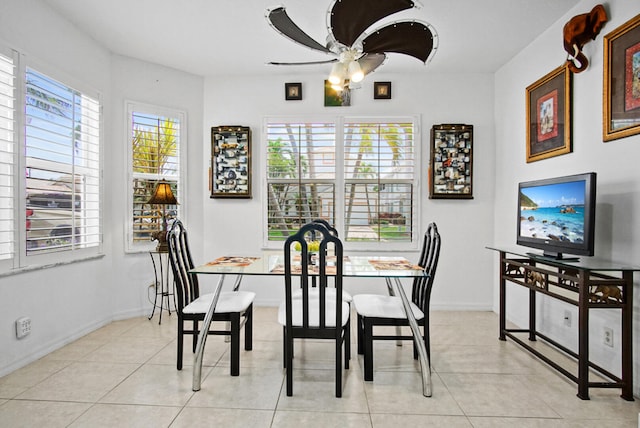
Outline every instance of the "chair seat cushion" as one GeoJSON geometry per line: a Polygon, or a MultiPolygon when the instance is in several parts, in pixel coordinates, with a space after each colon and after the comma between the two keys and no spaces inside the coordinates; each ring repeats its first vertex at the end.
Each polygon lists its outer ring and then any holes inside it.
{"type": "MultiPolygon", "coordinates": [[[[372,294],[358,294],[353,297],[353,303],[358,314],[365,317],[371,317],[397,319],[406,319],[406,315],[403,307],[401,298],[397,296],[392,296],[372,294]]],[[[416,320],[421,320],[424,316],[423,312],[418,306],[411,302],[412,311],[416,320]]]]}
{"type": "MultiPolygon", "coordinates": [[[[242,291],[231,291],[227,292],[221,292],[216,306],[215,313],[228,313],[245,311],[253,302],[256,295],[254,292],[242,291]]],[[[211,293],[202,295],[183,308],[183,313],[189,314],[207,313],[215,294],[211,293]]]]}
{"type": "MultiPolygon", "coordinates": [[[[327,287],[326,290],[326,295],[325,293],[327,299],[335,299],[336,293],[336,288],[327,287]]],[[[309,289],[309,297],[315,299],[319,298],[319,287],[313,287],[309,289]]],[[[294,299],[302,299],[302,289],[300,288],[293,290],[292,295],[294,299]]],[[[342,294],[344,302],[352,302],[352,296],[347,292],[343,290],[342,294]]]]}
{"type": "MultiPolygon", "coordinates": [[[[292,299],[292,322],[294,326],[302,326],[303,322],[303,301],[301,297],[297,299],[292,299]]],[[[319,327],[319,299],[309,299],[309,327],[319,327]]],[[[336,303],[335,298],[326,300],[325,314],[326,318],[326,326],[331,327],[335,327],[335,319],[336,303]]],[[[344,299],[341,303],[342,311],[342,325],[344,326],[348,322],[350,313],[349,304],[344,299]]],[[[286,303],[282,302],[279,308],[278,315],[278,322],[282,325],[286,325],[286,303]]]]}

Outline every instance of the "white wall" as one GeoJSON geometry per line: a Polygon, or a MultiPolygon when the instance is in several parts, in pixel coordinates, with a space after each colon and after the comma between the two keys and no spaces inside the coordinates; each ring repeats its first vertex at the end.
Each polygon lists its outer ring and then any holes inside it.
{"type": "MultiPolygon", "coordinates": [[[[114,308],[112,298],[114,291],[109,273],[111,268],[111,244],[106,240],[104,245],[105,257],[95,260],[0,277],[0,376],[31,361],[111,320],[114,308]],[[32,317],[32,333],[24,339],[16,340],[14,321],[21,316],[32,317]]],[[[99,91],[105,104],[109,104],[109,53],[79,32],[65,20],[52,13],[50,9],[37,0],[11,0],[0,3],[0,41],[9,47],[19,50],[29,58],[42,63],[61,74],[99,91]]],[[[106,198],[105,205],[109,206],[111,200],[109,182],[113,173],[107,169],[105,174],[106,198]]],[[[107,230],[112,226],[107,218],[104,225],[107,230]]],[[[109,113],[107,108],[104,117],[108,119],[109,113]]]]}
{"type": "MultiPolygon", "coordinates": [[[[443,241],[440,262],[433,292],[432,307],[436,309],[490,309],[492,305],[492,254],[483,248],[493,240],[494,158],[493,76],[488,74],[432,74],[428,70],[410,75],[385,74],[383,68],[365,79],[361,89],[352,91],[351,107],[323,107],[323,82],[329,69],[313,73],[297,74],[293,67],[290,75],[271,74],[269,67],[265,67],[263,76],[215,76],[206,78],[205,86],[203,135],[210,136],[210,127],[218,125],[240,125],[252,127],[253,198],[249,200],[208,199],[207,188],[203,189],[204,207],[204,257],[211,259],[221,255],[243,255],[259,253],[262,243],[262,175],[264,171],[264,153],[261,146],[263,116],[317,115],[401,115],[418,114],[421,118],[421,184],[418,190],[423,199],[419,229],[423,231],[431,220],[437,222],[443,241]],[[427,185],[430,132],[432,124],[463,123],[474,125],[474,200],[429,200],[427,185]],[[284,101],[284,82],[303,82],[303,101],[284,101]],[[373,81],[391,81],[393,98],[389,100],[373,100],[373,81]]],[[[244,286],[257,292],[257,303],[268,305],[278,304],[282,296],[282,281],[269,281],[264,278],[246,278],[244,286]]],[[[350,281],[346,286],[354,292],[371,290],[371,281],[363,282],[350,281]]],[[[209,165],[210,147],[203,146],[201,168],[205,172],[209,165]]],[[[417,253],[405,252],[405,256],[416,260],[417,253]]]]}
{"type": "MultiPolygon", "coordinates": [[[[515,244],[517,183],[521,181],[592,171],[598,174],[598,201],[596,211],[596,256],[638,266],[640,262],[640,230],[637,219],[640,208],[640,183],[637,160],[640,155],[640,135],[604,143],[602,138],[603,36],[639,13],[637,2],[625,0],[610,0],[607,4],[610,19],[597,38],[584,48],[591,64],[587,70],[573,77],[573,153],[527,164],[525,147],[526,131],[525,88],[561,64],[567,56],[562,48],[562,26],[572,16],[589,11],[598,2],[593,0],[583,1],[495,74],[496,160],[494,238],[496,244],[515,244]]],[[[590,352],[593,360],[616,373],[620,373],[620,322],[614,311],[592,311],[590,352]],[[602,329],[605,325],[614,329],[615,350],[602,345],[602,329]]],[[[575,307],[542,298],[539,308],[541,329],[551,336],[577,349],[576,323],[577,315],[575,307]],[[561,326],[565,308],[573,312],[573,329],[561,326]]],[[[527,322],[527,306],[526,293],[513,287],[508,289],[510,319],[523,327],[527,322]]],[[[634,335],[640,334],[640,297],[637,292],[634,301],[634,335]]],[[[637,352],[634,352],[634,394],[638,395],[640,367],[637,352]]],[[[494,308],[497,308],[497,294],[498,276],[495,268],[493,284],[494,308]]],[[[636,275],[635,286],[640,282],[640,275],[636,275]]],[[[497,269],[497,257],[492,261],[497,269]]]]}
{"type": "MultiPolygon", "coordinates": [[[[79,81],[101,93],[103,102],[104,180],[104,257],[94,260],[0,277],[0,377],[113,320],[148,314],[151,308],[147,298],[147,286],[153,279],[152,265],[148,253],[124,254],[124,240],[127,176],[125,120],[124,103],[129,100],[184,110],[187,114],[187,140],[183,148],[188,159],[187,165],[198,165],[203,144],[208,145],[202,135],[202,104],[203,78],[141,61],[112,55],[38,0],[3,0],[0,4],[0,43],[18,50],[75,81],[79,81]],[[14,322],[21,316],[32,317],[32,333],[24,339],[16,340],[14,322]]],[[[187,219],[197,230],[202,222],[203,189],[207,181],[201,168],[188,168],[185,172],[188,202],[187,219]]],[[[195,251],[202,249],[202,235],[194,234],[192,242],[195,251]]]]}
{"type": "MultiPolygon", "coordinates": [[[[198,167],[203,146],[209,146],[202,136],[202,106],[203,78],[176,70],[122,56],[114,55],[112,59],[112,122],[110,127],[112,134],[110,139],[111,155],[107,162],[108,168],[115,172],[111,182],[116,194],[107,214],[115,221],[110,231],[114,259],[113,282],[119,285],[114,297],[114,318],[124,318],[146,313],[150,310],[148,285],[153,282],[152,264],[148,252],[124,253],[126,222],[128,218],[126,193],[130,184],[127,174],[127,137],[130,130],[126,126],[125,102],[129,101],[180,110],[187,114],[186,131],[183,135],[181,154],[186,160],[182,174],[187,198],[180,201],[185,223],[198,230],[202,224],[203,188],[207,185],[202,170],[198,167]]],[[[195,233],[190,235],[190,245],[194,254],[201,254],[203,236],[195,233]]],[[[149,242],[149,250],[156,247],[156,242],[149,242]]]]}

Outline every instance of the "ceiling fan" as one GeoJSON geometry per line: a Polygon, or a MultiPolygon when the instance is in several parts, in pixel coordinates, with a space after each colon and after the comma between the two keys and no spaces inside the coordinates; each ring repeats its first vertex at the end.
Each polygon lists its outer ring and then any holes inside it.
{"type": "Polygon", "coordinates": [[[340,89],[362,79],[383,64],[388,53],[402,53],[413,57],[427,64],[437,50],[438,40],[436,31],[430,24],[415,20],[399,20],[378,27],[369,32],[365,31],[381,19],[398,12],[419,6],[413,0],[332,0],[327,12],[327,27],[328,33],[325,46],[316,41],[296,25],[288,15],[284,6],[278,6],[267,10],[266,17],[271,27],[285,37],[310,49],[328,54],[335,58],[327,60],[304,62],[269,62],[270,65],[306,65],[334,63],[328,80],[336,89],[340,89]]]}

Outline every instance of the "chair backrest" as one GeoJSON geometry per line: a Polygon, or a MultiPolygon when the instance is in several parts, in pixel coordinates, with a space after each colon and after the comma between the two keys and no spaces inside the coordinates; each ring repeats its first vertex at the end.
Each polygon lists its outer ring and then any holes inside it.
{"type": "Polygon", "coordinates": [[[199,285],[197,275],[187,272],[194,267],[188,244],[187,231],[183,224],[180,220],[176,219],[167,235],[169,256],[173,274],[176,284],[176,293],[177,297],[178,313],[180,313],[184,307],[199,297],[199,285]]]}
{"type": "Polygon", "coordinates": [[[318,223],[324,225],[329,231],[332,235],[338,237],[338,232],[327,220],[320,218],[316,219],[315,219],[311,222],[316,223],[318,223]]]}
{"type": "Polygon", "coordinates": [[[412,301],[424,312],[428,311],[430,296],[438,263],[441,244],[441,238],[436,224],[432,222],[429,224],[424,236],[420,258],[418,264],[425,269],[425,276],[415,278],[412,290],[412,301]]]}
{"type": "Polygon", "coordinates": [[[299,278],[302,295],[302,328],[310,328],[310,314],[316,314],[317,320],[312,319],[319,329],[324,329],[335,324],[338,331],[343,322],[340,303],[335,305],[338,309],[333,320],[327,320],[326,305],[327,299],[327,288],[329,277],[334,279],[336,296],[342,296],[343,252],[341,240],[321,223],[312,222],[303,226],[293,235],[286,240],[284,248],[285,262],[285,282],[286,324],[287,328],[291,328],[293,324],[292,313],[293,292],[294,288],[294,278],[299,278]],[[319,247],[317,261],[315,265],[310,266],[308,240],[312,238],[319,241],[319,247]],[[310,298],[309,278],[317,278],[320,285],[317,289],[317,298],[310,298]],[[296,243],[300,246],[300,264],[293,263],[292,248],[296,243]],[[333,254],[329,257],[327,253],[330,248],[333,254]]]}

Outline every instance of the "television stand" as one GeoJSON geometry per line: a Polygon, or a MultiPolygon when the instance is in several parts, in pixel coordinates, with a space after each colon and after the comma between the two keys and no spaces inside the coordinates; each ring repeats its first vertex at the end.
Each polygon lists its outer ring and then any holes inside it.
{"type": "Polygon", "coordinates": [[[633,361],[632,357],[633,333],[633,272],[640,271],[640,267],[633,267],[590,258],[584,258],[577,262],[569,263],[565,260],[547,259],[537,255],[530,255],[519,249],[508,249],[500,247],[486,247],[499,253],[500,291],[499,322],[499,339],[503,341],[509,338],[576,383],[578,387],[577,396],[584,400],[589,400],[589,388],[621,388],[621,398],[633,402],[633,361]],[[621,372],[620,377],[589,361],[589,310],[598,308],[616,309],[620,311],[621,325],[621,372]],[[537,330],[536,323],[536,296],[537,292],[578,307],[578,349],[576,353],[537,330]],[[529,288],[529,324],[527,329],[506,328],[507,282],[529,288]],[[535,341],[539,338],[551,346],[573,357],[577,362],[577,376],[560,365],[521,338],[522,333],[528,335],[528,341],[535,341]],[[601,382],[589,382],[589,373],[590,369],[596,372],[604,378],[601,382]]]}

